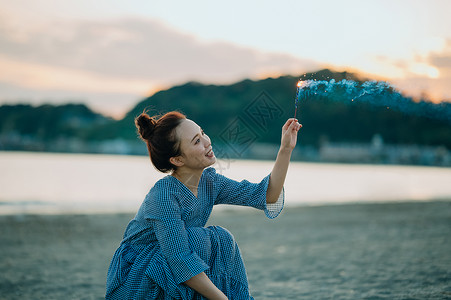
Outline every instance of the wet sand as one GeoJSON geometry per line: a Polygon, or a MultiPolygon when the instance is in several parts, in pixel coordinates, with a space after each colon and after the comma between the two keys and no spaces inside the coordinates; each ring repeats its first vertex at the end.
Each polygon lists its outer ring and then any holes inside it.
{"type": "MultiPolygon", "coordinates": [[[[244,258],[253,296],[257,299],[451,299],[451,202],[438,202],[375,204],[354,204],[330,206],[288,208],[275,220],[267,220],[262,213],[251,209],[222,209],[215,211],[209,223],[223,226],[230,230],[237,240],[244,258]]],[[[44,215],[0,216],[0,299],[104,299],[106,273],[111,258],[120,241],[131,214],[105,214],[101,215],[44,215]]]]}

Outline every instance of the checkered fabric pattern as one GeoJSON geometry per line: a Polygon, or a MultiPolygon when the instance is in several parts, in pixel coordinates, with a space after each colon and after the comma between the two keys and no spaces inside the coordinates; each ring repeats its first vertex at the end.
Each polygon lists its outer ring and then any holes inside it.
{"type": "Polygon", "coordinates": [[[227,204],[248,206],[263,210],[269,218],[275,218],[282,211],[284,200],[283,190],[276,204],[266,205],[266,192],[269,180],[269,174],[259,183],[251,183],[246,180],[238,182],[217,173],[214,168],[207,168],[203,173],[199,183],[197,197],[175,177],[169,175],[158,181],[149,192],[135,217],[129,222],[122,241],[114,255],[108,271],[107,282],[106,299],[205,299],[182,282],[204,271],[215,285],[219,288],[231,299],[254,299],[250,296],[246,273],[239,249],[231,233],[219,226],[205,226],[215,204],[227,204]]]}

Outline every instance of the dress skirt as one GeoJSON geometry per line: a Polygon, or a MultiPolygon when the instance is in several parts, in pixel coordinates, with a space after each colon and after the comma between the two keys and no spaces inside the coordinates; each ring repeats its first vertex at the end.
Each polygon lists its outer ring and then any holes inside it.
{"type": "MultiPolygon", "coordinates": [[[[161,253],[158,243],[154,243],[146,245],[129,244],[123,243],[118,249],[113,257],[111,269],[121,270],[120,274],[108,274],[108,277],[116,275],[116,284],[107,288],[106,299],[207,299],[182,283],[178,285],[174,280],[174,276],[166,260],[161,253]]],[[[225,293],[228,299],[254,299],[250,296],[245,268],[238,246],[232,234],[227,230],[219,226],[211,226],[207,227],[190,227],[186,228],[191,249],[209,266],[204,272],[216,286],[225,293]]]]}

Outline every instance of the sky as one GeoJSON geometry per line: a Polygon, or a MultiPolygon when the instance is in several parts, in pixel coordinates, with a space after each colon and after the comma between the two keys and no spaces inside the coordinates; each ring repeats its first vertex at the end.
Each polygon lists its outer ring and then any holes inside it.
{"type": "Polygon", "coordinates": [[[256,79],[286,75],[300,76],[304,73],[329,68],[338,71],[357,72],[369,78],[388,81],[406,95],[427,97],[434,101],[451,101],[451,1],[445,0],[374,0],[256,1],[217,1],[195,0],[186,1],[114,0],[0,0],[0,104],[29,103],[34,104],[80,102],[103,114],[119,118],[144,98],[160,90],[189,81],[198,81],[208,84],[230,84],[247,78],[256,79]]]}

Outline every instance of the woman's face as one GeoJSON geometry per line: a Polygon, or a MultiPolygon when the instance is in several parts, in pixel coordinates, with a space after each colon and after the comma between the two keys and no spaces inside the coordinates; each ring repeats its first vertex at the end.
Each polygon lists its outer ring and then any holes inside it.
{"type": "Polygon", "coordinates": [[[176,135],[180,142],[181,157],[179,157],[182,161],[184,166],[193,169],[203,169],[214,164],[217,161],[212,148],[210,139],[194,121],[185,118],[176,128],[176,135]]]}

